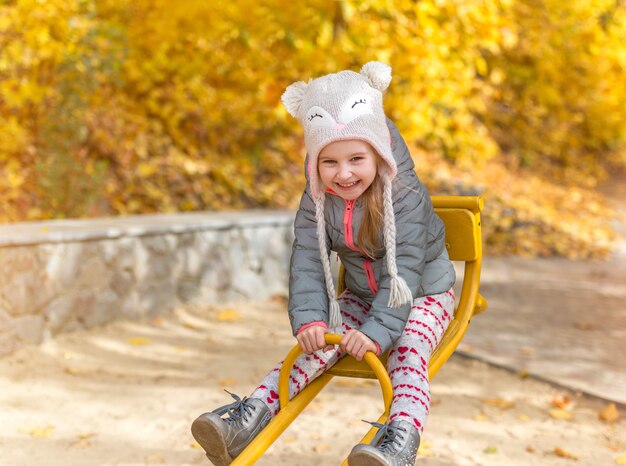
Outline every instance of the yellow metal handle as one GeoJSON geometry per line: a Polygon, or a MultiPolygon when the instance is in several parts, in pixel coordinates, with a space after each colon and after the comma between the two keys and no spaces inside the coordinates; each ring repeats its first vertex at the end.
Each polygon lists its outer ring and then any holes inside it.
{"type": "Polygon", "coordinates": [[[461,208],[470,210],[475,214],[480,213],[484,207],[484,199],[479,196],[449,196],[431,196],[431,200],[435,209],[442,208],[461,208]]]}
{"type": "MultiPolygon", "coordinates": [[[[392,385],[388,374],[385,367],[378,357],[373,352],[369,351],[364,356],[364,360],[375,374],[379,381],[381,387],[385,410],[384,415],[388,416],[392,400],[393,394],[392,385]]],[[[300,346],[296,344],[288,354],[283,363],[280,371],[278,387],[279,389],[279,398],[281,409],[285,407],[289,401],[289,379],[292,368],[296,360],[302,352],[300,346]]],[[[329,333],[324,335],[326,343],[332,345],[338,345],[343,337],[342,335],[329,333]]]]}

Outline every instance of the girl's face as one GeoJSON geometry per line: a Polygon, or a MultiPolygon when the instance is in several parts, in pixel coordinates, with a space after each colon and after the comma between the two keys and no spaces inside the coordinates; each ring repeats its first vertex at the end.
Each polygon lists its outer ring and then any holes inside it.
{"type": "Polygon", "coordinates": [[[367,143],[360,140],[353,139],[332,142],[323,148],[318,157],[318,170],[321,180],[325,187],[331,189],[345,200],[353,200],[359,197],[372,183],[376,177],[378,157],[374,149],[367,143]]]}

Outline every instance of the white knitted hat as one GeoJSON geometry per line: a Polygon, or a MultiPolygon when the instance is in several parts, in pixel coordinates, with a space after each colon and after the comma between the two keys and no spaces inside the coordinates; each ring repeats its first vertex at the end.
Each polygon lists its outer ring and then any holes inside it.
{"type": "Polygon", "coordinates": [[[390,137],[382,102],[382,94],[387,88],[391,80],[391,69],[388,65],[377,62],[369,62],[363,66],[360,73],[347,70],[313,79],[306,83],[299,81],[287,87],[281,99],[288,112],[303,124],[305,135],[305,142],[309,159],[307,170],[312,194],[316,207],[317,232],[330,306],[329,326],[333,328],[340,327],[341,319],[330,268],[329,257],[325,241],[324,204],[324,188],[318,175],[317,162],[319,154],[324,147],[333,141],[356,139],[365,141],[373,147],[386,164],[381,175],[384,181],[383,208],[384,226],[383,230],[388,270],[391,280],[389,307],[395,307],[412,302],[412,294],[405,281],[398,275],[395,254],[395,220],[392,202],[392,181],[397,173],[397,166],[392,153],[390,137]]]}

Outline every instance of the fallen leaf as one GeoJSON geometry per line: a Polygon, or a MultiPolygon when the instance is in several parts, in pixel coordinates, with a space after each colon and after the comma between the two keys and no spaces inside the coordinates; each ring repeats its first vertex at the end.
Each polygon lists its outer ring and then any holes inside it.
{"type": "Polygon", "coordinates": [[[69,367],[64,368],[64,372],[69,374],[77,376],[78,375],[82,375],[86,373],[87,372],[86,370],[75,367],[73,367],[69,366],[69,367]]]}
{"type": "Polygon", "coordinates": [[[418,455],[424,457],[432,457],[432,453],[431,451],[432,445],[429,441],[424,441],[420,443],[418,450],[418,455]]]}
{"type": "Polygon", "coordinates": [[[572,402],[571,398],[568,395],[564,394],[554,394],[551,401],[553,407],[561,409],[565,409],[571,406],[572,402]]]}
{"type": "Polygon", "coordinates": [[[226,322],[236,321],[240,319],[241,317],[240,313],[238,311],[231,309],[226,309],[228,310],[223,310],[218,313],[217,318],[219,321],[226,322]]]}
{"type": "Polygon", "coordinates": [[[598,328],[597,324],[593,322],[587,321],[580,321],[575,323],[575,327],[580,330],[588,331],[589,330],[594,330],[598,328]]]}
{"type": "Polygon", "coordinates": [[[165,463],[165,458],[162,456],[154,454],[150,454],[145,457],[145,461],[149,463],[158,463],[160,464],[165,463]]]}
{"type": "Polygon", "coordinates": [[[203,327],[198,324],[188,321],[183,321],[182,324],[185,327],[194,330],[201,330],[203,327]]]}
{"type": "Polygon", "coordinates": [[[128,339],[127,338],[127,343],[134,346],[143,346],[151,344],[151,340],[149,338],[141,337],[133,337],[128,339]]]}
{"type": "Polygon", "coordinates": [[[49,438],[53,435],[55,428],[54,426],[50,424],[42,427],[36,427],[32,429],[26,431],[26,433],[30,434],[32,438],[43,439],[49,438]]]}
{"type": "Polygon", "coordinates": [[[79,434],[78,437],[80,439],[88,439],[93,437],[97,435],[98,434],[92,433],[81,433],[83,434],[79,434]]]}
{"type": "Polygon", "coordinates": [[[515,406],[515,402],[508,401],[501,399],[498,398],[494,399],[486,399],[480,400],[483,402],[482,403],[491,405],[496,406],[501,409],[504,410],[509,409],[515,406]]]}
{"type": "Polygon", "coordinates": [[[620,414],[615,404],[616,403],[610,403],[598,413],[598,418],[603,421],[607,423],[612,423],[616,422],[619,418],[620,414]]]}
{"type": "Polygon", "coordinates": [[[549,415],[553,418],[559,420],[566,420],[568,421],[573,419],[573,413],[570,411],[562,409],[556,408],[557,409],[553,409],[549,410],[549,415]]]}
{"type": "Polygon", "coordinates": [[[489,454],[494,454],[498,452],[497,448],[493,446],[487,446],[489,447],[485,448],[484,453],[489,454]]]}
{"type": "Polygon", "coordinates": [[[616,464],[622,465],[626,465],[626,455],[623,455],[615,459],[616,464]]]}
{"type": "Polygon", "coordinates": [[[232,378],[226,378],[218,380],[218,385],[223,386],[231,387],[235,385],[237,382],[237,380],[236,379],[231,377],[232,378]]]}
{"type": "Polygon", "coordinates": [[[575,460],[579,460],[577,459],[579,458],[574,455],[559,447],[555,447],[554,452],[555,455],[559,457],[575,460]]]}
{"type": "Polygon", "coordinates": [[[459,347],[460,350],[465,352],[472,353],[476,351],[475,347],[474,346],[469,344],[461,343],[461,344],[459,347]]]}
{"type": "Polygon", "coordinates": [[[317,445],[312,449],[317,453],[322,453],[327,452],[331,450],[331,448],[328,444],[322,443],[317,445]]]}
{"type": "Polygon", "coordinates": [[[529,416],[520,413],[520,414],[517,415],[517,419],[524,422],[529,421],[529,416]]]}
{"type": "Polygon", "coordinates": [[[535,449],[533,447],[529,446],[527,446],[525,450],[527,451],[525,452],[531,453],[535,453],[535,449]]]}
{"type": "Polygon", "coordinates": [[[91,446],[91,442],[87,439],[80,439],[75,442],[72,445],[73,448],[86,448],[90,446],[91,446]]]}
{"type": "Polygon", "coordinates": [[[202,448],[198,443],[194,441],[194,443],[193,441],[190,445],[190,447],[193,449],[202,449],[202,448]]]}
{"type": "Polygon", "coordinates": [[[489,420],[489,417],[484,414],[479,414],[474,416],[474,420],[480,422],[484,422],[489,420]]]}
{"type": "Polygon", "coordinates": [[[273,302],[283,305],[287,305],[288,301],[288,297],[285,295],[278,294],[270,297],[270,301],[273,302]]]}
{"type": "Polygon", "coordinates": [[[527,369],[523,369],[518,372],[518,377],[522,378],[523,379],[527,378],[531,375],[530,374],[527,369]]]}

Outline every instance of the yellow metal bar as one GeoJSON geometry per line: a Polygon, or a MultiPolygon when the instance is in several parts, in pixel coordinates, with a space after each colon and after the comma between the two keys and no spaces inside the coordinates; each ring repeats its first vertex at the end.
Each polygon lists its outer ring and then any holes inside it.
{"type": "MultiPolygon", "coordinates": [[[[432,356],[429,365],[429,379],[433,378],[441,367],[449,358],[453,353],[462,339],[468,328],[474,305],[475,296],[478,290],[472,290],[473,286],[468,281],[464,281],[461,299],[456,311],[457,314],[451,323],[442,341],[432,356]],[[474,299],[469,295],[474,293],[474,299]]],[[[476,268],[468,270],[466,263],[466,273],[476,272],[476,268]]],[[[477,273],[480,273],[479,268],[477,273]]]]}
{"type": "Polygon", "coordinates": [[[478,291],[480,280],[482,254],[481,250],[477,260],[465,263],[465,272],[460,300],[455,313],[455,317],[442,341],[432,356],[429,365],[429,378],[432,379],[439,369],[449,358],[455,350],[465,334],[468,328],[478,297],[478,291]],[[455,328],[456,324],[460,327],[455,328]],[[449,335],[449,339],[445,338],[449,335]]]}
{"type": "MultiPolygon", "coordinates": [[[[393,393],[391,382],[385,367],[376,355],[371,352],[367,352],[363,359],[375,374],[380,383],[383,397],[384,407],[387,413],[392,401],[393,393]]],[[[279,387],[279,398],[281,409],[289,404],[289,378],[293,365],[298,357],[302,352],[298,344],[291,349],[283,363],[280,371],[278,389],[279,387]]],[[[342,335],[336,334],[325,334],[325,340],[327,344],[338,345],[342,339],[342,335]]]]}
{"type": "MultiPolygon", "coordinates": [[[[388,416],[393,396],[392,385],[389,376],[385,367],[376,355],[369,350],[364,356],[363,360],[365,361],[374,373],[379,381],[382,393],[384,405],[384,413],[388,416]]],[[[328,344],[338,345],[342,339],[342,335],[336,334],[326,334],[325,339],[328,344]]]]}
{"type": "Polygon", "coordinates": [[[302,352],[298,344],[292,348],[283,362],[280,370],[278,388],[279,399],[281,410],[289,403],[289,381],[291,370],[296,360],[302,352]]]}
{"type": "Polygon", "coordinates": [[[479,196],[431,196],[431,200],[435,209],[440,208],[465,208],[476,214],[480,213],[482,211],[484,204],[483,198],[479,196]]]}
{"type": "MultiPolygon", "coordinates": [[[[310,383],[297,395],[289,401],[289,381],[291,370],[295,361],[302,352],[297,344],[288,354],[282,365],[279,377],[279,393],[280,411],[246,448],[242,453],[235,458],[231,465],[236,466],[248,466],[253,464],[285,430],[326,385],[334,376],[330,374],[322,374],[310,383]]],[[[368,364],[379,380],[384,402],[384,412],[378,421],[384,423],[388,417],[393,395],[391,382],[384,366],[375,354],[368,352],[364,357],[364,361],[368,364]]],[[[332,334],[325,334],[326,343],[336,345],[341,341],[342,335],[332,334]]],[[[371,428],[362,441],[371,441],[377,428],[371,428]]]]}
{"type": "MultiPolygon", "coordinates": [[[[319,379],[317,379],[310,384],[297,396],[293,400],[289,401],[289,378],[293,364],[301,353],[300,347],[297,344],[288,354],[282,365],[279,377],[279,399],[281,407],[281,411],[285,409],[289,409],[296,399],[303,396],[307,397],[307,403],[315,397],[320,390],[311,395],[309,387],[319,379]]],[[[374,373],[378,379],[381,387],[384,405],[384,413],[379,417],[378,422],[384,424],[388,418],[393,396],[392,384],[386,369],[384,365],[375,354],[371,352],[367,352],[363,359],[374,373]]],[[[342,335],[336,334],[325,334],[325,340],[327,344],[338,345],[342,339],[342,335]]],[[[360,443],[369,443],[375,436],[377,428],[372,426],[363,438],[360,443]]],[[[347,459],[341,464],[348,466],[347,459]]],[[[333,377],[325,373],[323,376],[333,377]]]]}
{"type": "Polygon", "coordinates": [[[334,376],[327,374],[322,374],[309,384],[305,389],[286,404],[272,420],[234,460],[230,466],[249,466],[255,463],[286,429],[298,416],[326,385],[334,376]]]}

